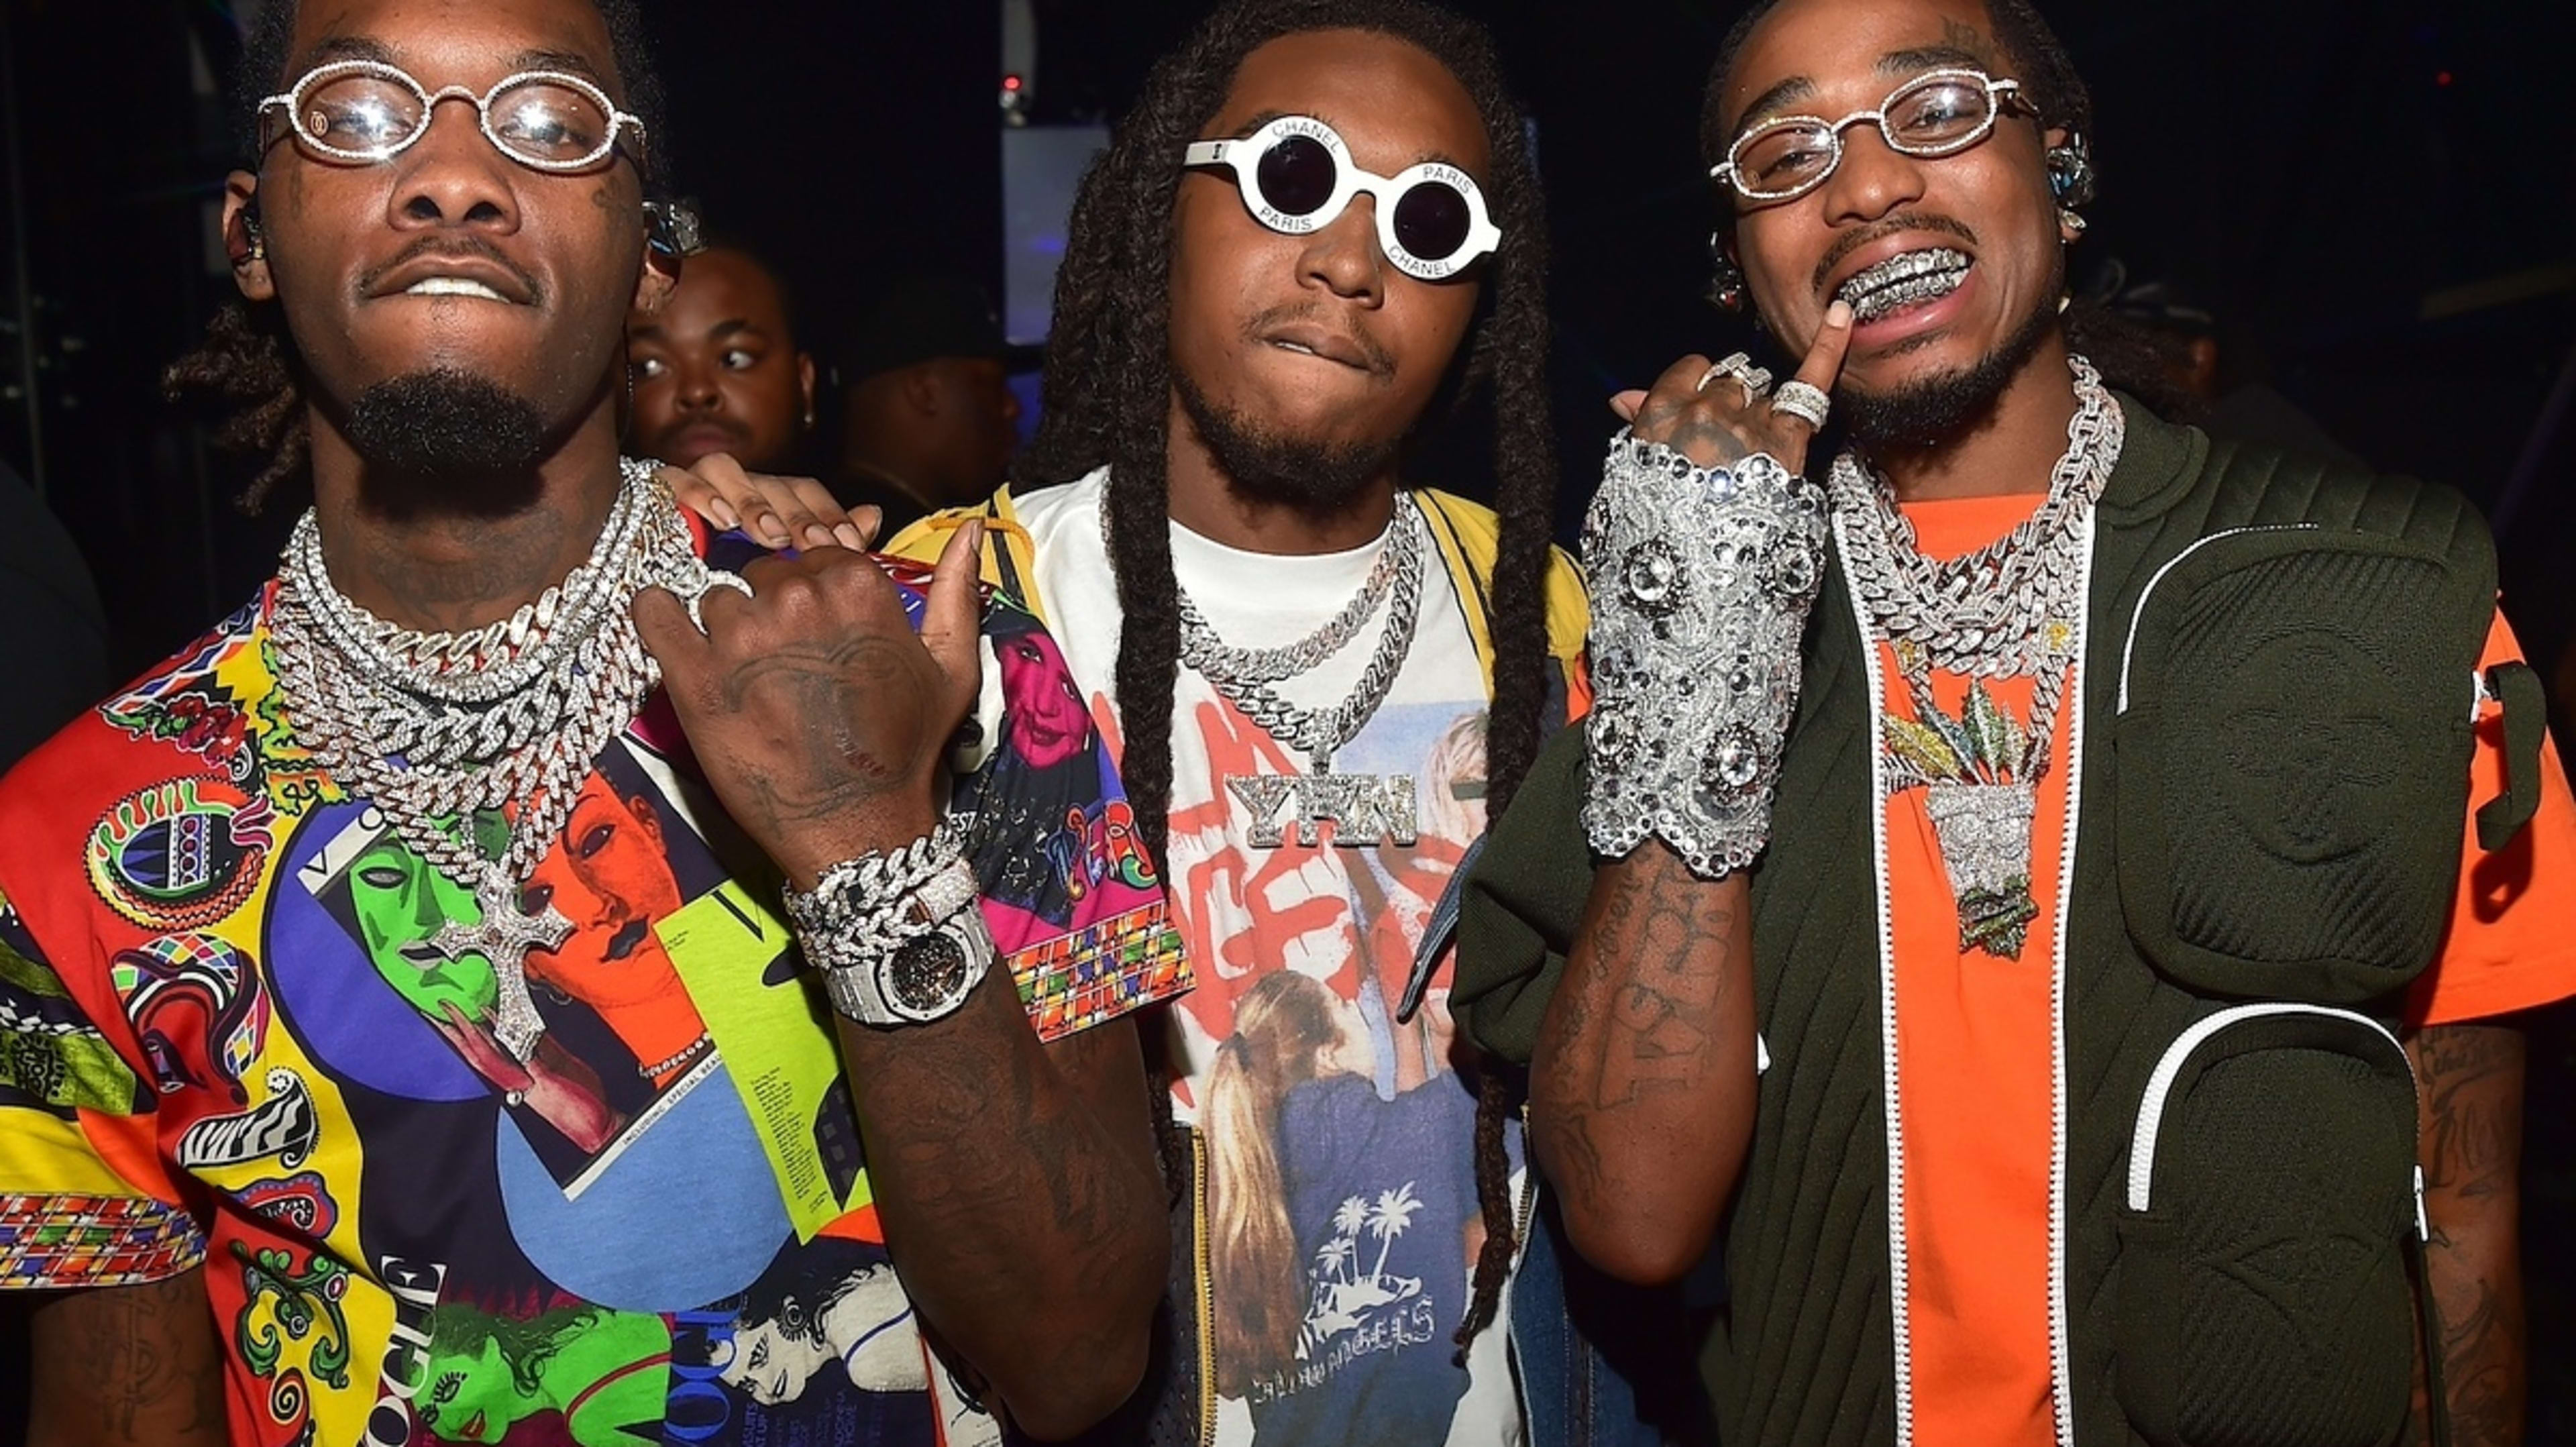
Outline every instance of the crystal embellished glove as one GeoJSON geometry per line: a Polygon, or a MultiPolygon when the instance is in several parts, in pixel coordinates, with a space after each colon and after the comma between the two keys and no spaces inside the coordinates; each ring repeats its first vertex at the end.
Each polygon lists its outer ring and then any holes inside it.
{"type": "Polygon", "coordinates": [[[1589,654],[1596,700],[1588,718],[1589,780],[1581,816],[1591,848],[1602,857],[1623,858],[1651,836],[1665,842],[1697,874],[1710,880],[1749,866],[1767,841],[1774,787],[1799,684],[1801,636],[1823,572],[1827,523],[1821,492],[1763,453],[1724,469],[1699,468],[1668,445],[1641,442],[1624,430],[1611,443],[1604,480],[1587,514],[1581,549],[1593,596],[1589,654]]]}

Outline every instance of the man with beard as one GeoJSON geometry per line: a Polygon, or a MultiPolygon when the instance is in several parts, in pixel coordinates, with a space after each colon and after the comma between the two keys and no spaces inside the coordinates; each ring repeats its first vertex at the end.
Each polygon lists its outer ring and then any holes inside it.
{"type": "MultiPolygon", "coordinates": [[[[1608,1432],[1640,1433],[1624,1385],[1563,1353],[1521,1356],[1535,1419],[1525,1422],[1498,1331],[1481,1331],[1511,1266],[1528,1203],[1508,1162],[1501,1079],[1451,1059],[1445,1015],[1450,966],[1432,906],[1582,686],[1572,664],[1583,615],[1577,579],[1548,545],[1554,472],[1545,392],[1544,217],[1521,125],[1487,36],[1454,16],[1403,0],[1237,0],[1163,60],[1080,193],[1059,278],[1040,430],[1010,489],[973,513],[936,518],[896,544],[925,556],[968,517],[988,520],[988,575],[1040,611],[1130,786],[1141,856],[1164,866],[1202,984],[1162,1032],[1173,1110],[1192,1127],[1176,1165],[1197,1249],[1172,1284],[1183,1325],[1162,1407],[1183,1438],[1232,1444],[1561,1440],[1559,1369],[1588,1378],[1608,1432]],[[1490,391],[1498,475],[1495,511],[1401,482],[1405,447],[1431,409],[1461,387],[1490,391]],[[1311,977],[1333,1029],[1260,1029],[1263,1006],[1289,970],[1311,977]],[[1411,1123],[1405,1132],[1338,1133],[1326,1107],[1350,1090],[1411,1123]],[[1403,998],[1418,953],[1438,961],[1421,1014],[1403,998]]],[[[1514,1288],[1514,1324],[1565,1317],[1553,1258],[1514,1288]]]]}
{"type": "MultiPolygon", "coordinates": [[[[647,465],[617,455],[625,317],[666,300],[670,261],[647,263],[656,89],[626,0],[351,1],[266,8],[245,57],[250,166],[228,178],[224,228],[241,297],[179,374],[253,405],[238,433],[272,449],[259,492],[309,471],[314,497],[275,578],[235,616],[44,746],[0,791],[0,1285],[52,1291],[36,1315],[37,1440],[190,1440],[219,1396],[234,1443],[480,1441],[532,1432],[580,1442],[998,1441],[1006,1422],[1034,1436],[1070,1436],[1128,1396],[1143,1371],[1168,1245],[1138,1042],[1122,1015],[1187,983],[1150,871],[1103,882],[1066,869],[1028,910],[980,909],[977,854],[936,805],[948,772],[968,791],[1028,701],[1023,678],[982,679],[973,528],[932,573],[825,546],[779,561],[693,526],[647,465]],[[888,1317],[908,1367],[820,1374],[799,1393],[755,1390],[750,1291],[820,1303],[854,1274],[891,1265],[916,1310],[888,1317]],[[144,1049],[135,954],[183,960],[213,1008],[144,1049]]],[[[1087,813],[1116,802],[1098,771],[1087,813]]]]}
{"type": "Polygon", "coordinates": [[[1459,998],[1486,1046],[1533,1063],[1532,1138],[1580,1247],[1619,1276],[1656,1281],[1688,1270],[1725,1217],[1729,1306],[1702,1354],[1723,1440],[1762,1443],[2391,1442],[2406,1425],[2410,1361],[2461,1441],[2519,1442],[2523,1372],[2515,1206],[2524,1044],[2508,1016],[2576,991],[2568,918],[2576,811],[2544,744],[2537,685],[2495,608],[2493,548],[2473,511],[2444,489],[2202,436],[2108,392],[2062,324],[2065,260],[2093,186],[2085,90],[2026,0],[1775,0],[1736,28],[1710,88],[1703,140],[1724,200],[1727,279],[1804,368],[1779,390],[1744,358],[1690,358],[1615,405],[1628,419],[1587,526],[1596,709],[1543,757],[1469,882],[1459,998]],[[2432,1347],[2418,1348],[2410,1260],[2420,1257],[2432,1347]],[[1808,454],[1830,407],[1849,450],[1808,454]]]}

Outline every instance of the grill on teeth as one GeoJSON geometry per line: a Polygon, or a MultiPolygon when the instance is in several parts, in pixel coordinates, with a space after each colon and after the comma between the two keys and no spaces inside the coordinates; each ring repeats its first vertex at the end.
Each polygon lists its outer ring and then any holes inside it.
{"type": "Polygon", "coordinates": [[[1845,282],[1835,295],[1853,306],[1856,320],[1866,323],[1900,309],[1945,296],[1963,282],[1971,266],[1970,258],[1954,249],[1936,248],[1906,253],[1864,269],[1845,282]]]}

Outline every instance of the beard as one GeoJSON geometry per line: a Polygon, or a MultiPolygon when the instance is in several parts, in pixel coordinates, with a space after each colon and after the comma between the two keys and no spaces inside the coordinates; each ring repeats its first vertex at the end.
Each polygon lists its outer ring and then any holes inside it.
{"type": "Polygon", "coordinates": [[[1288,436],[1240,413],[1223,410],[1177,368],[1174,372],[1175,391],[1189,420],[1236,492],[1251,500],[1281,506],[1308,517],[1329,517],[1349,509],[1396,460],[1403,442],[1333,444],[1288,436]]]}
{"type": "Polygon", "coordinates": [[[1934,448],[1956,439],[1987,417],[2001,394],[2056,326],[2065,265],[2060,258],[2055,284],[2043,288],[2031,311],[1997,349],[1962,370],[1917,379],[1884,393],[1867,393],[1848,386],[1835,389],[1836,418],[1843,423],[1850,443],[1865,453],[1885,448],[1903,449],[1934,448]]]}
{"type": "Polygon", "coordinates": [[[549,429],[538,405],[485,378],[443,367],[369,385],[351,404],[345,428],[348,441],[367,463],[361,488],[363,505],[394,518],[433,513],[491,518],[530,506],[538,492],[537,464],[545,454],[549,429]]]}

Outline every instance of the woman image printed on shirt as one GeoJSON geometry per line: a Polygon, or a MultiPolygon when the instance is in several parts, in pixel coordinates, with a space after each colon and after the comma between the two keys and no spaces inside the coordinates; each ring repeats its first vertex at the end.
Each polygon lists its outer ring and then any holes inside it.
{"type": "MultiPolygon", "coordinates": [[[[712,1041],[654,928],[693,892],[681,877],[677,846],[699,843],[685,825],[665,825],[672,813],[652,781],[622,746],[611,746],[587,780],[563,831],[521,892],[522,912],[555,909],[573,926],[557,950],[531,950],[523,964],[529,995],[545,1027],[521,1061],[493,1033],[500,979],[487,957],[472,950],[450,959],[429,942],[446,921],[471,925],[481,918],[474,897],[418,856],[376,815],[374,835],[339,878],[316,894],[352,929],[375,969],[522,1118],[549,1128],[524,1134],[557,1183],[570,1187],[598,1162],[617,1153],[619,1138],[661,1098],[688,1085],[713,1059],[712,1041]]],[[[475,825],[487,855],[502,847],[504,820],[487,810],[475,825]]],[[[691,855],[698,893],[720,881],[720,873],[701,847],[691,855]]]]}
{"type": "Polygon", "coordinates": [[[637,1062],[636,1070],[658,1090],[668,1086],[708,1051],[711,1041],[653,926],[684,903],[670,859],[662,819],[639,772],[630,782],[606,759],[586,782],[556,847],[541,861],[521,899],[523,913],[555,908],[574,928],[557,950],[531,952],[528,973],[594,1010],[617,1035],[637,1062]]]}
{"type": "Polygon", "coordinates": [[[1379,1051],[1362,1010],[1315,978],[1283,968],[1256,982],[1235,1001],[1235,1030],[1217,1050],[1203,1109],[1211,1156],[1210,1236],[1213,1274],[1231,1285],[1215,1302],[1214,1343],[1220,1391],[1248,1402],[1257,1433],[1294,1442],[1339,1441],[1357,1431],[1371,1440],[1437,1442],[1445,1436],[1466,1378],[1452,1367],[1448,1337],[1461,1312],[1480,1221],[1461,1133],[1472,1125],[1473,1097],[1439,1066],[1437,1035],[1419,1028],[1396,1031],[1397,1094],[1382,1099],[1373,1080],[1379,1051]]]}
{"type": "Polygon", "coordinates": [[[1006,953],[1067,927],[1073,907],[1101,888],[1112,892],[1098,919],[1155,903],[1156,876],[1132,836],[1132,827],[1087,705],[1057,644],[1031,617],[995,602],[986,626],[1003,695],[1014,703],[1004,718],[997,752],[987,766],[958,778],[956,808],[973,816],[968,854],[975,859],[997,945],[1006,953]]]}
{"type": "Polygon", "coordinates": [[[755,1284],[739,1307],[728,1350],[721,1354],[720,1379],[765,1408],[797,1401],[816,1377],[826,1371],[844,1374],[857,1389],[874,1392],[921,1392],[929,1387],[926,1363],[912,1321],[912,1306],[889,1260],[881,1258],[850,1267],[838,1280],[781,1287],[766,1279],[755,1284]]]}
{"type": "Polygon", "coordinates": [[[620,1447],[661,1442],[668,1390],[671,1333],[661,1317],[584,1305],[560,1306],[523,1319],[460,1302],[442,1302],[428,1314],[429,1345],[412,1412],[438,1442],[499,1443],[515,1440],[568,1441],[582,1447],[620,1447]]]}

